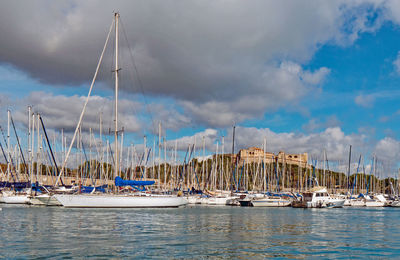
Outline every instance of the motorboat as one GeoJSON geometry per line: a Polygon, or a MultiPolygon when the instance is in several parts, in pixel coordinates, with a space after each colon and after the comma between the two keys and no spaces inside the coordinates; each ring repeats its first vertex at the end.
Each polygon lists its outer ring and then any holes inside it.
{"type": "Polygon", "coordinates": [[[344,206],[345,199],[339,198],[335,198],[329,194],[326,188],[324,187],[316,186],[318,187],[315,187],[309,191],[305,192],[302,193],[302,199],[293,201],[292,206],[292,207],[309,208],[339,208],[344,206]]]}
{"type": "Polygon", "coordinates": [[[283,198],[280,196],[270,196],[263,198],[259,198],[251,200],[251,203],[253,207],[283,207],[290,206],[292,202],[290,199],[283,198]]]}

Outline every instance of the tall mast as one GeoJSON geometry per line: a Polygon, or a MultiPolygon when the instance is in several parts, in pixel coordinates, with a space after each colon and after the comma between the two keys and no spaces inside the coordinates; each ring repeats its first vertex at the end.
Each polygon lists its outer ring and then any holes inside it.
{"type": "Polygon", "coordinates": [[[263,190],[265,195],[266,189],[266,183],[267,185],[266,180],[266,146],[267,144],[266,137],[264,137],[263,154],[263,163],[264,167],[263,168],[263,185],[264,189],[263,190]]]}
{"type": "Polygon", "coordinates": [[[8,155],[7,172],[7,181],[9,181],[11,170],[10,161],[11,163],[11,159],[10,142],[10,110],[7,110],[8,119],[7,124],[7,146],[8,152],[7,150],[8,155]]]}
{"type": "Polygon", "coordinates": [[[119,176],[119,162],[118,141],[118,82],[118,75],[119,71],[118,62],[118,31],[119,13],[114,13],[115,19],[115,153],[114,151],[115,157],[115,176],[113,177],[119,176]]]}
{"type": "MultiPolygon", "coordinates": [[[[234,153],[235,135],[235,124],[233,125],[232,140],[232,156],[231,163],[232,167],[231,174],[231,181],[230,185],[231,189],[231,194],[233,194],[233,192],[234,186],[233,188],[234,183],[234,179],[235,179],[233,174],[235,174],[235,170],[234,169],[236,161],[236,157],[234,153]]],[[[235,188],[238,189],[238,187],[235,188]]]]}
{"type": "Polygon", "coordinates": [[[31,113],[32,107],[30,106],[28,106],[28,151],[29,167],[28,171],[29,179],[31,183],[33,182],[32,175],[32,173],[31,175],[33,169],[31,169],[31,113]]]}
{"type": "MultiPolygon", "coordinates": [[[[205,180],[204,182],[205,174],[205,163],[206,159],[205,154],[205,138],[204,136],[202,137],[203,141],[203,154],[202,169],[202,173],[201,180],[203,185],[202,186],[204,190],[205,180]]],[[[400,169],[399,171],[399,177],[400,175],[400,169]]]]}
{"type": "MultiPolygon", "coordinates": [[[[144,135],[144,157],[146,158],[148,157],[147,146],[147,137],[148,136],[144,135]]],[[[146,169],[147,171],[147,159],[146,162],[144,166],[144,180],[147,180],[146,169]]]]}
{"type": "Polygon", "coordinates": [[[158,188],[160,191],[161,179],[160,175],[161,169],[161,151],[162,147],[161,142],[161,122],[159,122],[159,128],[158,145],[158,172],[157,176],[158,182],[158,188]]]}
{"type": "Polygon", "coordinates": [[[350,170],[351,164],[351,151],[352,147],[350,144],[349,155],[348,167],[347,182],[347,192],[349,192],[350,186],[350,174],[351,168],[350,170]]]}

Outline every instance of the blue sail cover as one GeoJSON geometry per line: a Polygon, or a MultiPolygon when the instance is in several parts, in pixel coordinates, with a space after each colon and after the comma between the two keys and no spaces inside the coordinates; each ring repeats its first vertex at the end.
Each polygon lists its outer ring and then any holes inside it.
{"type": "Polygon", "coordinates": [[[143,186],[152,185],[156,182],[154,181],[146,181],[128,180],[124,180],[120,177],[118,175],[115,179],[115,185],[120,187],[123,186],[143,186]]]}
{"type": "Polygon", "coordinates": [[[12,187],[16,189],[19,189],[28,188],[32,185],[31,184],[28,180],[28,182],[0,182],[0,188],[12,187]]]}
{"type": "Polygon", "coordinates": [[[95,191],[105,193],[106,191],[107,185],[104,185],[100,186],[95,186],[97,187],[89,186],[82,186],[81,188],[81,192],[84,193],[89,193],[93,192],[93,191],[95,187],[95,191]]]}

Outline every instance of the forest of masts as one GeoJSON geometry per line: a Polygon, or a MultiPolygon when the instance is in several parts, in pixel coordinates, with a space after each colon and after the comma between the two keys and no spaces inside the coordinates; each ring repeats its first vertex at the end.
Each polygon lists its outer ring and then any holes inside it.
{"type": "MultiPolygon", "coordinates": [[[[398,185],[397,178],[383,178],[383,173],[379,174],[376,157],[374,157],[370,173],[365,173],[365,167],[360,164],[361,160],[360,156],[356,173],[350,173],[349,166],[347,174],[342,172],[330,170],[328,160],[316,161],[313,166],[307,163],[303,165],[289,164],[276,158],[272,163],[261,156],[251,163],[247,163],[231,153],[225,153],[224,136],[220,145],[216,142],[214,155],[206,156],[204,136],[201,145],[189,144],[185,153],[178,152],[178,142],[172,145],[159,135],[157,145],[155,139],[152,146],[148,146],[146,138],[140,148],[132,144],[119,150],[119,166],[118,175],[124,179],[135,180],[154,180],[153,189],[165,192],[177,190],[230,191],[277,192],[281,191],[300,192],[305,191],[316,185],[325,186],[333,193],[343,193],[350,192],[354,194],[371,192],[382,193],[398,193],[398,185]]],[[[53,140],[49,140],[43,121],[39,114],[34,114],[29,107],[29,128],[27,136],[27,147],[22,148],[10,111],[8,111],[8,119],[7,132],[0,128],[3,139],[0,144],[3,162],[0,166],[1,181],[16,182],[27,181],[44,185],[77,184],[91,186],[106,184],[112,186],[116,171],[114,171],[115,159],[108,136],[103,136],[101,129],[97,138],[90,128],[88,137],[79,131],[74,147],[75,151],[70,160],[76,167],[66,167],[62,173],[61,168],[66,156],[67,138],[61,130],[61,151],[56,151],[57,143],[55,134],[53,140]],[[11,133],[16,144],[11,144],[11,133]],[[57,179],[62,180],[57,184],[57,179]]],[[[124,147],[124,132],[120,131],[120,147],[124,147]]],[[[262,146],[266,152],[266,140],[264,139],[262,146]]],[[[158,131],[161,133],[161,123],[158,131]]]]}

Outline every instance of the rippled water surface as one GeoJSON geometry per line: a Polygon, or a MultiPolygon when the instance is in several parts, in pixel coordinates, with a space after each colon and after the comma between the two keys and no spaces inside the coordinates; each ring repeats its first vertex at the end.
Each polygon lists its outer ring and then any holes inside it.
{"type": "Polygon", "coordinates": [[[297,209],[289,208],[259,208],[191,206],[177,209],[75,209],[1,205],[0,218],[0,258],[82,258],[87,257],[108,259],[113,258],[215,258],[256,259],[268,257],[293,258],[319,258],[323,257],[336,258],[400,258],[400,209],[392,208],[297,209]]]}

